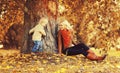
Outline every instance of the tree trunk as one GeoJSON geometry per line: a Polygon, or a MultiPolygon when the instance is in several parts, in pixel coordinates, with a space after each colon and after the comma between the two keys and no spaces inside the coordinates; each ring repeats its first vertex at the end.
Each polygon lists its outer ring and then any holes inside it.
{"type": "Polygon", "coordinates": [[[23,53],[30,53],[32,42],[31,38],[32,38],[30,34],[29,33],[30,28],[33,27],[34,23],[32,26],[33,21],[32,23],[33,16],[31,8],[32,9],[31,7],[34,6],[34,3],[32,4],[33,1],[31,0],[32,1],[27,0],[25,4],[24,8],[28,8],[27,9],[24,13],[24,21],[23,30],[24,30],[22,38],[21,51],[23,53]]]}
{"type": "Polygon", "coordinates": [[[46,52],[51,52],[51,53],[56,51],[57,44],[56,43],[56,38],[57,32],[57,28],[55,20],[51,18],[49,22],[49,23],[46,28],[46,32],[47,36],[45,37],[43,41],[44,43],[44,48],[46,52]]]}
{"type": "Polygon", "coordinates": [[[24,35],[23,34],[22,39],[21,52],[24,53],[29,53],[30,51],[30,45],[31,41],[30,43],[31,38],[28,33],[29,32],[31,23],[30,22],[30,17],[26,12],[24,16],[25,19],[23,28],[24,32],[23,31],[24,35]]]}
{"type": "MultiPolygon", "coordinates": [[[[47,2],[46,1],[48,0],[27,0],[25,6],[28,10],[26,10],[28,11],[24,13],[24,27],[23,25],[24,34],[22,38],[21,52],[24,53],[30,53],[31,50],[33,46],[33,41],[30,39],[32,39],[31,36],[33,35],[29,35],[29,30],[36,25],[36,24],[40,18],[44,16],[48,16],[47,9],[45,9],[49,7],[45,6],[46,5],[47,5],[47,2]],[[43,2],[46,2],[46,3],[45,5],[43,2]]],[[[57,44],[56,43],[57,27],[55,18],[51,16],[51,18],[49,15],[48,19],[49,17],[49,22],[46,27],[45,29],[46,31],[46,35],[47,33],[46,37],[44,37],[42,41],[43,41],[43,46],[44,52],[48,52],[51,53],[55,52],[57,44]]]]}

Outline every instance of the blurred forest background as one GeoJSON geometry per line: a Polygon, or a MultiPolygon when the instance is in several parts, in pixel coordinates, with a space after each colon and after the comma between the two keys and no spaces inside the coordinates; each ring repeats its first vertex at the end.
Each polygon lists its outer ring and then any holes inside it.
{"type": "Polygon", "coordinates": [[[120,50],[120,37],[120,0],[0,0],[0,47],[4,48],[0,50],[0,73],[120,73],[120,50]],[[106,59],[101,62],[88,60],[88,59],[81,55],[71,56],[59,56],[58,54],[52,53],[46,53],[46,57],[44,57],[40,52],[37,56],[37,54],[25,54],[21,53],[31,49],[32,45],[31,36],[29,37],[28,33],[29,29],[35,26],[37,22],[42,16],[47,16],[49,19],[49,23],[45,29],[47,34],[46,38],[43,40],[44,44],[44,49],[48,50],[49,51],[54,51],[55,48],[56,50],[56,40],[57,32],[56,28],[58,23],[57,20],[61,17],[65,17],[71,24],[75,30],[75,34],[78,42],[80,41],[85,43],[98,55],[102,55],[106,53],[107,55],[106,59]],[[2,47],[2,45],[3,43],[4,47],[2,47]],[[18,49],[13,49],[16,48],[18,49]]]}
{"type": "MultiPolygon", "coordinates": [[[[77,37],[77,41],[81,41],[92,47],[98,48],[102,48],[106,50],[113,48],[119,50],[120,48],[120,0],[54,0],[55,1],[60,5],[61,11],[63,10],[65,11],[61,14],[60,15],[60,10],[56,17],[59,18],[59,16],[64,16],[74,27],[77,37]]],[[[25,35],[22,33],[26,30],[23,29],[24,25],[24,12],[22,8],[27,0],[0,0],[0,41],[2,41],[4,45],[4,47],[15,47],[19,48],[19,45],[20,47],[22,41],[20,40],[22,39],[21,36],[25,35]]],[[[51,6],[51,12],[54,16],[54,7],[52,8],[51,6]],[[52,11],[53,10],[53,13],[52,11]]],[[[36,0],[35,3],[37,3],[37,1],[42,1],[40,0],[36,0]]],[[[36,9],[37,11],[37,8],[41,8],[42,7],[37,7],[36,9]]],[[[52,1],[53,0],[48,0],[48,1],[52,1]]],[[[35,10],[34,8],[35,6],[32,8],[35,10]]],[[[46,0],[42,0],[44,1],[46,0]]],[[[41,14],[40,12],[39,14],[41,14]]]]}

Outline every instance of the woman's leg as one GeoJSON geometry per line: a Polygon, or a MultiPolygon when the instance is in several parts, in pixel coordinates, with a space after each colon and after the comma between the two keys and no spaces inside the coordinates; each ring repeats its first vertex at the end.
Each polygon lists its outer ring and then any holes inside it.
{"type": "Polygon", "coordinates": [[[106,57],[106,55],[102,56],[97,56],[93,51],[89,49],[87,52],[88,52],[88,55],[86,57],[91,60],[104,60],[106,57]]]}
{"type": "Polygon", "coordinates": [[[76,45],[72,47],[66,48],[68,49],[63,50],[63,53],[69,56],[74,55],[83,54],[85,56],[89,53],[85,51],[89,50],[89,48],[83,44],[79,44],[77,45],[76,45]]]}
{"type": "Polygon", "coordinates": [[[89,51],[87,56],[86,57],[91,60],[99,61],[100,60],[104,60],[106,56],[107,55],[102,56],[98,56],[93,52],[91,50],[87,50],[89,51]]]}
{"type": "MultiPolygon", "coordinates": [[[[82,43],[80,44],[79,44],[73,47],[67,48],[66,52],[68,56],[73,55],[83,54],[85,56],[89,59],[92,60],[103,60],[106,56],[106,55],[102,57],[101,56],[97,56],[93,51],[89,49],[90,48],[86,46],[86,45],[82,43]]],[[[64,51],[64,53],[65,53],[65,52],[64,51]]]]}
{"type": "Polygon", "coordinates": [[[89,53],[85,51],[89,50],[89,46],[88,48],[85,44],[81,43],[79,44],[72,47],[70,47],[64,50],[63,52],[65,55],[65,52],[68,56],[73,55],[83,54],[85,56],[89,53]]]}

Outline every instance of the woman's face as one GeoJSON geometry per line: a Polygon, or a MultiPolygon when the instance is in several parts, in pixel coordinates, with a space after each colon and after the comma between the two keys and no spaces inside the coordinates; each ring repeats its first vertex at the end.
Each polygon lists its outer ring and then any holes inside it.
{"type": "Polygon", "coordinates": [[[63,24],[59,24],[59,28],[61,29],[65,29],[67,27],[63,24]]]}

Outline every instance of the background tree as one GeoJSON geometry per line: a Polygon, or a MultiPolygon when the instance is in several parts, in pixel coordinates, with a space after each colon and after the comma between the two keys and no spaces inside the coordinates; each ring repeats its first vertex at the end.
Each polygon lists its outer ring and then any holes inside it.
{"type": "Polygon", "coordinates": [[[30,52],[32,44],[31,39],[31,35],[28,34],[29,30],[36,25],[38,21],[39,21],[41,17],[48,17],[49,19],[49,23],[47,25],[46,30],[46,34],[47,34],[43,41],[44,47],[45,52],[51,52],[49,53],[54,52],[55,52],[56,48],[56,39],[55,41],[56,37],[56,28],[57,30],[56,26],[56,22],[57,14],[56,7],[57,9],[57,4],[56,0],[27,0],[25,3],[24,8],[26,8],[26,11],[24,13],[24,24],[23,28],[24,30],[25,28],[24,33],[22,40],[23,45],[22,46],[24,47],[21,47],[21,52],[30,52]],[[51,10],[49,6],[52,6],[53,7],[51,10]],[[53,10],[54,12],[54,13],[52,12],[53,10]],[[52,4],[54,5],[49,5],[52,4]]]}
{"type": "Polygon", "coordinates": [[[19,46],[21,41],[20,42],[21,38],[20,38],[21,36],[19,35],[22,35],[22,28],[24,21],[23,22],[24,18],[23,16],[24,14],[23,12],[14,0],[1,0],[0,3],[0,41],[2,41],[4,45],[5,48],[11,48],[9,47],[14,46],[18,47],[19,46]]]}
{"type": "MultiPolygon", "coordinates": [[[[56,21],[58,17],[62,16],[66,18],[74,27],[76,31],[76,34],[78,38],[77,40],[81,40],[88,45],[93,47],[109,49],[111,48],[115,48],[119,49],[120,47],[120,4],[119,0],[108,0],[110,1],[102,0],[73,0],[75,1],[69,0],[1,0],[0,3],[0,33],[1,31],[0,37],[0,41],[3,41],[5,45],[5,46],[9,47],[10,46],[15,46],[20,49],[21,49],[21,52],[30,52],[30,50],[32,47],[31,35],[28,34],[29,29],[35,26],[38,21],[41,17],[45,16],[49,18],[49,24],[47,24],[46,31],[47,35],[44,39],[44,47],[46,52],[54,52],[56,49],[56,41],[57,27],[57,23],[56,21]],[[59,14],[57,10],[60,8],[66,11],[61,14],[59,14]]],[[[61,12],[61,11],[62,10],[58,11],[61,12]]]]}
{"type": "Polygon", "coordinates": [[[77,0],[73,1],[69,0],[60,0],[63,5],[65,5],[66,10],[68,10],[62,15],[66,17],[67,17],[70,22],[76,26],[75,29],[77,32],[77,34],[78,40],[82,40],[82,42],[83,42],[90,46],[98,48],[102,48],[106,50],[108,49],[115,48],[120,48],[120,44],[119,40],[120,40],[120,9],[120,1],[118,0],[111,0],[107,1],[107,0],[77,0]],[[80,27],[78,28],[76,30],[76,27],[80,27]]]}

